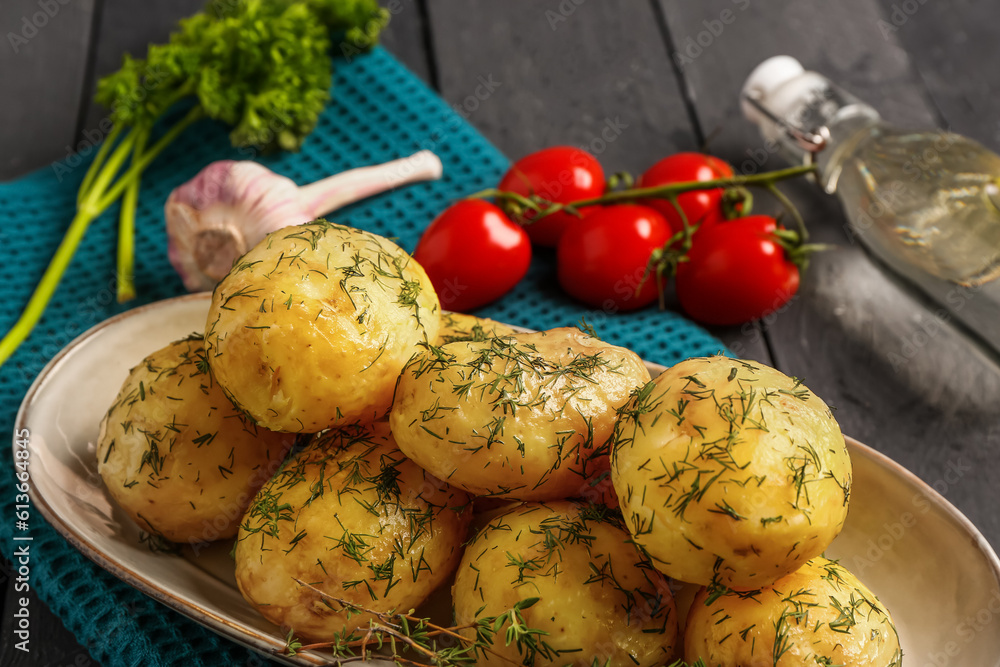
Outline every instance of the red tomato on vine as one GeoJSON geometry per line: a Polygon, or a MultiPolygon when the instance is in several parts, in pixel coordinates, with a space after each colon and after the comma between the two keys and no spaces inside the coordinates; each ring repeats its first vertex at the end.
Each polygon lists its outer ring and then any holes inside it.
{"type": "MultiPolygon", "coordinates": [[[[685,152],[669,156],[658,162],[641,175],[637,185],[643,188],[690,181],[706,181],[732,177],[734,173],[729,164],[724,161],[709,155],[699,153],[685,152]]],[[[724,193],[723,187],[714,189],[686,192],[677,196],[677,203],[684,212],[690,225],[699,224],[699,232],[727,219],[721,203],[724,193]]],[[[646,205],[654,208],[665,217],[674,232],[683,231],[683,220],[669,199],[650,199],[642,202],[646,205]]]]}
{"type": "Polygon", "coordinates": [[[775,219],[764,215],[752,215],[719,224],[698,232],[687,255],[687,260],[677,264],[676,291],[682,309],[695,320],[706,324],[733,325],[760,318],[783,307],[798,291],[800,280],[799,268],[786,246],[789,242],[783,238],[794,234],[779,227],[775,219]]]}
{"type": "MultiPolygon", "coordinates": [[[[595,157],[583,150],[567,146],[555,146],[532,153],[515,162],[502,179],[498,187],[502,191],[512,192],[525,196],[536,195],[554,203],[567,203],[601,196],[605,190],[605,177],[602,167],[595,157]]],[[[525,225],[531,242],[544,246],[555,247],[565,229],[580,221],[580,217],[568,212],[560,211],[525,225]]],[[[532,212],[528,212],[524,217],[530,221],[532,212]]],[[[585,216],[589,209],[585,209],[579,212],[585,216]]]]}
{"type": "Polygon", "coordinates": [[[646,276],[647,266],[654,251],[663,246],[671,236],[669,225],[657,211],[641,205],[621,204],[600,208],[568,228],[560,240],[557,250],[558,278],[564,290],[582,302],[611,312],[636,310],[658,299],[660,286],[656,273],[646,276]]]}
{"type": "Polygon", "coordinates": [[[413,256],[428,274],[444,309],[463,312],[479,307],[497,299],[513,288],[526,275],[531,259],[531,245],[525,230],[510,220],[503,211],[492,203],[476,199],[458,201],[446,209],[429,225],[419,242],[413,256]]]}

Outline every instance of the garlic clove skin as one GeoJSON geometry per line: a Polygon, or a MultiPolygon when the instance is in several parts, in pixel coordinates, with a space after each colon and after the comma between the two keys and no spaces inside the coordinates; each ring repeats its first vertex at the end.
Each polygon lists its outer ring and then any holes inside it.
{"type": "Polygon", "coordinates": [[[430,151],[424,150],[409,156],[378,165],[357,168],[339,173],[303,187],[255,162],[223,160],[212,163],[199,172],[195,177],[172,192],[165,206],[169,260],[190,292],[212,290],[239,258],[271,232],[292,225],[302,224],[361,199],[408,184],[441,178],[443,168],[440,159],[430,151]]]}
{"type": "Polygon", "coordinates": [[[223,160],[212,163],[199,172],[195,177],[172,192],[165,206],[169,260],[182,279],[187,290],[193,292],[211,290],[228,272],[235,261],[272,231],[290,225],[308,222],[313,218],[302,208],[297,186],[288,178],[276,174],[256,162],[223,160]]]}
{"type": "Polygon", "coordinates": [[[437,155],[428,150],[422,150],[412,155],[377,165],[355,168],[300,187],[299,196],[304,208],[310,213],[311,219],[319,217],[359,200],[409,184],[427,180],[437,180],[443,175],[443,166],[437,155]]]}

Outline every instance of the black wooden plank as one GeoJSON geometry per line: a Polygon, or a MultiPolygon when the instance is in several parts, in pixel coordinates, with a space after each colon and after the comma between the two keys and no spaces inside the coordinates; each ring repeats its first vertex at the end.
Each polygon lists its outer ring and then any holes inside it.
{"type": "Polygon", "coordinates": [[[432,64],[429,57],[429,32],[426,23],[426,9],[423,0],[389,0],[381,3],[390,13],[390,22],[380,37],[380,43],[405,65],[425,82],[434,87],[436,83],[432,64]]]}
{"type": "MultiPolygon", "coordinates": [[[[1000,421],[994,409],[1000,396],[1000,374],[995,366],[977,353],[951,326],[935,318],[893,280],[887,279],[845,234],[843,208],[806,182],[791,187],[817,239],[843,246],[816,258],[799,296],[768,328],[775,359],[782,371],[805,378],[808,385],[835,406],[844,431],[884,451],[941,489],[980,527],[993,544],[1000,544],[1000,521],[990,500],[1000,465],[991,453],[1000,443],[1000,421]],[[943,476],[951,468],[962,469],[961,483],[945,484],[943,476]]],[[[880,11],[872,0],[843,0],[837,3],[806,3],[783,0],[752,4],[743,0],[714,0],[697,3],[661,0],[675,46],[681,51],[707,29],[706,47],[681,68],[706,132],[719,128],[713,147],[748,172],[783,165],[780,158],[766,154],[757,130],[741,117],[736,99],[746,75],[764,58],[784,52],[796,56],[809,68],[823,72],[880,109],[888,120],[909,125],[935,124],[936,112],[893,34],[885,40],[879,30],[880,11]],[[715,23],[729,9],[735,18],[720,31],[715,23]]]]}
{"type": "MultiPolygon", "coordinates": [[[[106,114],[106,110],[92,101],[93,91],[97,78],[120,68],[123,53],[128,52],[138,57],[144,56],[148,42],[164,42],[179,18],[201,10],[204,0],[152,0],[143,3],[141,10],[130,0],[103,0],[98,23],[94,32],[95,49],[92,58],[92,71],[86,82],[88,89],[74,108],[74,121],[77,116],[76,107],[81,105],[85,121],[79,141],[91,145],[103,139],[99,123],[106,114]]],[[[46,623],[44,633],[48,655],[45,662],[38,662],[41,656],[36,653],[29,662],[20,663],[25,665],[60,664],[97,664],[40,602],[34,601],[33,610],[46,623]]]]}
{"type": "Polygon", "coordinates": [[[94,59],[93,72],[87,97],[88,103],[84,127],[86,132],[93,132],[99,127],[101,119],[107,115],[107,109],[92,101],[93,87],[99,78],[120,68],[125,52],[139,58],[145,57],[148,44],[165,42],[179,19],[200,11],[205,4],[205,0],[145,0],[140,7],[132,0],[103,0],[101,15],[95,34],[96,49],[94,59]]]}
{"type": "Polygon", "coordinates": [[[891,0],[879,0],[882,16],[877,28],[885,38],[896,40],[906,48],[934,103],[952,130],[976,139],[994,150],[1000,150],[1000,124],[994,121],[1000,114],[1000,99],[995,93],[1000,87],[1000,72],[990,64],[1000,61],[1000,42],[997,38],[997,8],[994,4],[967,0],[955,0],[945,3],[891,0]]]}
{"type": "MultiPolygon", "coordinates": [[[[427,0],[442,96],[459,110],[512,159],[547,146],[561,144],[579,145],[597,155],[609,174],[623,169],[638,174],[663,157],[680,150],[695,150],[699,143],[665,45],[658,13],[651,4],[624,0],[584,3],[574,2],[515,0],[499,3],[482,0],[427,0]]],[[[745,357],[769,361],[768,351],[757,327],[713,329],[724,342],[745,357]]]]}
{"type": "Polygon", "coordinates": [[[81,0],[68,3],[54,0],[4,0],[0,5],[0,76],[3,103],[0,110],[0,180],[10,179],[68,155],[74,149],[78,107],[82,96],[95,0],[81,0]]]}
{"type": "MultiPolygon", "coordinates": [[[[143,3],[142,12],[137,12],[134,0],[105,0],[96,37],[97,45],[93,81],[118,69],[121,65],[123,54],[128,53],[136,57],[143,57],[149,44],[165,42],[179,19],[202,10],[205,0],[149,0],[143,3]]],[[[382,3],[390,12],[391,17],[389,25],[381,36],[381,43],[426,81],[430,81],[430,68],[428,62],[420,0],[390,0],[382,3]]],[[[84,127],[89,131],[96,130],[108,111],[96,103],[90,103],[84,127]]],[[[333,53],[351,55],[353,51],[334,45],[333,53]]]]}
{"type": "MultiPolygon", "coordinates": [[[[84,91],[85,85],[93,86],[97,78],[119,68],[123,52],[142,57],[148,44],[165,41],[178,19],[200,10],[204,0],[158,0],[145,2],[140,12],[130,0],[104,0],[95,34],[96,51],[93,58],[93,75],[85,83],[83,67],[79,68],[76,82],[70,85],[61,81],[76,70],[65,68],[64,57],[84,65],[87,57],[72,50],[73,40],[61,45],[43,42],[40,36],[31,42],[34,51],[21,50],[21,61],[0,58],[0,77],[6,94],[10,84],[16,92],[22,84],[33,93],[10,98],[33,100],[31,104],[0,106],[0,122],[13,110],[22,116],[9,116],[18,122],[36,121],[29,133],[0,133],[0,151],[12,157],[11,162],[0,165],[0,179],[66,155],[74,140],[79,107],[83,106],[85,115],[83,139],[91,143],[100,138],[98,128],[107,110],[91,102],[92,90],[84,91]],[[45,85],[46,99],[38,99],[38,81],[55,82],[66,99],[57,98],[45,85]],[[49,153],[41,152],[46,142],[34,145],[13,140],[37,139],[39,134],[50,139],[49,153]],[[51,131],[64,126],[65,132],[51,131]],[[57,118],[53,111],[65,112],[57,118]]],[[[10,613],[4,613],[0,625],[4,640],[0,649],[0,664],[12,667],[39,667],[43,665],[97,665],[44,604],[33,593],[28,593],[33,637],[30,654],[18,651],[8,639],[13,637],[16,621],[10,613]]],[[[393,14],[390,26],[383,34],[382,42],[412,70],[428,81],[430,69],[424,42],[424,25],[418,0],[401,0],[385,4],[393,14]]],[[[0,594],[4,610],[13,610],[20,593],[15,591],[7,562],[0,560],[0,594]]],[[[0,8],[0,26],[7,25],[6,14],[19,8],[5,3],[0,8]]],[[[59,37],[55,27],[49,29],[54,40],[59,37]]],[[[89,18],[85,25],[89,34],[89,18]]]]}
{"type": "Polygon", "coordinates": [[[621,170],[640,171],[670,152],[693,149],[698,146],[654,14],[649,4],[622,0],[584,3],[520,0],[499,3],[482,0],[428,0],[442,95],[451,104],[466,105],[470,121],[512,158],[561,142],[593,149],[609,172],[621,170]],[[493,81],[496,87],[484,101],[473,97],[483,81],[493,81]]]}
{"type": "Polygon", "coordinates": [[[38,667],[70,665],[83,665],[98,667],[56,616],[39,600],[33,589],[23,590],[25,581],[18,581],[18,574],[4,555],[0,560],[0,627],[0,665],[7,667],[38,667]],[[28,643],[18,647],[25,638],[14,633],[20,628],[21,619],[13,616],[22,609],[27,609],[28,643]],[[27,598],[27,607],[21,605],[22,598],[27,598]]]}
{"type": "MultiPolygon", "coordinates": [[[[96,2],[91,0],[68,3],[31,0],[5,0],[0,6],[0,32],[4,37],[0,52],[0,79],[4,104],[0,105],[0,156],[0,179],[12,178],[66,156],[76,149],[78,113],[84,94],[87,62],[96,2]]],[[[93,664],[86,652],[32,591],[18,590],[15,574],[6,558],[0,558],[0,596],[3,612],[0,622],[0,664],[18,667],[63,664],[93,664]],[[19,638],[14,634],[19,622],[13,615],[23,597],[27,597],[30,620],[30,653],[16,649],[19,638]]]]}

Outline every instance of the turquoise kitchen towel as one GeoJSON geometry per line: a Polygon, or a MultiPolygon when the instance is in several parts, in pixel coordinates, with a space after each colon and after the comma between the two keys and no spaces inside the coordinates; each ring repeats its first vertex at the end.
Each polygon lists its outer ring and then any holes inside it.
{"type": "MultiPolygon", "coordinates": [[[[445,167],[441,181],[412,186],[356,204],[331,216],[334,220],[394,238],[410,252],[434,215],[460,197],[496,184],[509,162],[498,150],[386,51],[379,49],[349,62],[337,60],[332,102],[299,153],[256,157],[271,169],[304,184],[346,169],[388,161],[426,148],[438,153],[445,167]]],[[[184,287],[168,263],[162,209],[169,193],[214,159],[247,159],[248,155],[229,146],[226,128],[207,120],[188,129],[145,173],[137,216],[137,299],[123,307],[115,302],[116,208],[94,221],[42,321],[16,355],[0,369],[0,429],[12,434],[16,410],[33,378],[60,349],[91,326],[130,307],[181,294],[184,287]]],[[[265,665],[266,659],[216,635],[129,587],[79,554],[34,511],[30,524],[32,557],[30,584],[98,663],[107,667],[265,665]]],[[[477,313],[501,321],[538,329],[576,325],[584,316],[608,342],[629,347],[648,360],[669,365],[687,357],[713,354],[723,350],[721,343],[679,315],[650,308],[637,313],[609,315],[580,306],[561,293],[555,281],[552,253],[537,255],[529,275],[509,296],[477,313]]],[[[94,150],[89,155],[75,156],[13,182],[0,184],[0,246],[4,255],[0,330],[8,330],[23,307],[72,218],[78,187],[94,150]]],[[[0,453],[6,472],[0,476],[0,498],[14,498],[10,438],[4,438],[0,453]]],[[[14,550],[12,517],[0,524],[0,540],[8,560],[14,550]]]]}

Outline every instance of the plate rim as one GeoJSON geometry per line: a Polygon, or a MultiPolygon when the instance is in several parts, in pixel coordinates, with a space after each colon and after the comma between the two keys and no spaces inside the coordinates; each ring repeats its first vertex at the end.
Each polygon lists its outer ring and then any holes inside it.
{"type": "MultiPolygon", "coordinates": [[[[292,665],[320,665],[329,663],[329,656],[313,651],[304,651],[292,656],[283,653],[284,645],[273,636],[226,619],[210,610],[190,605],[144,576],[121,565],[89,542],[68,523],[62,520],[33,483],[28,494],[31,501],[50,525],[79,552],[100,567],[133,588],[223,637],[252,650],[264,653],[271,658],[292,665]]],[[[858,453],[905,481],[921,493],[968,537],[989,566],[996,581],[1000,584],[1000,558],[980,530],[950,501],[917,475],[887,455],[845,434],[845,440],[852,454],[858,453]]],[[[20,404],[15,417],[13,439],[26,425],[27,414],[39,392],[62,364],[86,341],[119,322],[161,308],[184,302],[209,301],[212,292],[199,292],[151,302],[115,315],[91,327],[70,341],[46,364],[32,382],[20,404]]],[[[668,367],[643,360],[646,366],[657,375],[668,367]]],[[[528,331],[525,327],[514,327],[528,331]]]]}
{"type": "MultiPolygon", "coordinates": [[[[310,651],[297,654],[300,660],[290,660],[291,656],[280,654],[278,644],[273,637],[233,623],[208,609],[192,607],[146,577],[123,566],[86,540],[74,527],[61,519],[35,485],[31,484],[28,494],[33,505],[53,528],[77,550],[95,564],[136,590],[223,637],[252,650],[266,653],[269,657],[291,664],[319,665],[327,661],[320,655],[310,651]]],[[[206,301],[211,298],[212,292],[198,292],[155,301],[122,312],[96,324],[74,338],[47,363],[32,382],[20,404],[14,421],[14,440],[17,433],[26,427],[26,416],[36,396],[53,374],[80,345],[121,321],[176,303],[206,301]]]]}

